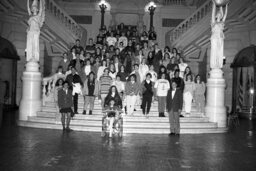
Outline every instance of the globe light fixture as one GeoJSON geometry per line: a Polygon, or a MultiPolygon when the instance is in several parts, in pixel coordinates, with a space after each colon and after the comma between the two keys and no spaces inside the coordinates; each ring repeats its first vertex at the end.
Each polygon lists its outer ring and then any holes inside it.
{"type": "Polygon", "coordinates": [[[228,3],[229,3],[230,0],[214,0],[215,4],[218,6],[224,6],[228,3]]]}

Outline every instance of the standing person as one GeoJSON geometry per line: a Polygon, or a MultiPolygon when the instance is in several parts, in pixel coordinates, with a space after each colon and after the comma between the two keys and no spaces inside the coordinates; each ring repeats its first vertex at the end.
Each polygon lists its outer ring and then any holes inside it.
{"type": "Polygon", "coordinates": [[[126,66],[122,65],[120,67],[120,71],[116,74],[120,76],[120,80],[123,82],[127,82],[126,81],[129,75],[126,71],[125,73],[125,67],[126,66]]]}
{"type": "MultiPolygon", "coordinates": [[[[73,97],[74,109],[74,114],[78,114],[78,94],[81,94],[82,93],[81,90],[83,83],[80,77],[77,73],[75,68],[73,66],[71,69],[71,74],[69,74],[66,78],[66,80],[69,84],[70,89],[71,87],[73,97]]],[[[70,116],[73,117],[73,114],[70,116]]]]}
{"type": "Polygon", "coordinates": [[[101,103],[103,109],[104,107],[105,99],[109,91],[109,89],[112,84],[112,79],[109,75],[109,70],[110,69],[106,68],[105,67],[103,75],[100,77],[99,82],[99,91],[101,98],[101,103]]]}
{"type": "Polygon", "coordinates": [[[184,78],[184,74],[185,70],[187,67],[188,66],[187,63],[184,63],[184,59],[182,58],[179,59],[179,64],[178,64],[180,71],[180,77],[183,78],[184,78]]]}
{"type": "Polygon", "coordinates": [[[75,53],[78,54],[80,54],[81,51],[84,50],[82,46],[80,45],[80,41],[78,38],[75,43],[75,45],[70,49],[75,49],[75,53]]]}
{"type": "Polygon", "coordinates": [[[152,77],[151,76],[151,81],[156,82],[157,78],[157,74],[154,70],[154,66],[152,65],[149,66],[149,71],[146,73],[150,73],[152,77]]]}
{"type": "Polygon", "coordinates": [[[195,88],[195,84],[192,80],[192,78],[191,74],[187,74],[189,75],[186,75],[185,86],[183,95],[184,97],[183,96],[184,101],[184,105],[186,116],[189,116],[191,112],[191,109],[193,97],[195,88]]]}
{"type": "Polygon", "coordinates": [[[166,98],[169,88],[170,90],[170,85],[168,80],[166,79],[166,75],[164,72],[161,76],[161,78],[157,80],[154,87],[156,90],[156,94],[158,98],[158,105],[159,117],[165,117],[164,112],[165,112],[166,104],[166,98]]]}
{"type": "Polygon", "coordinates": [[[181,115],[181,112],[183,104],[183,95],[181,90],[179,89],[177,89],[177,84],[175,81],[171,83],[171,90],[168,91],[167,98],[167,109],[169,116],[170,129],[170,133],[169,136],[174,135],[179,135],[180,133],[180,124],[179,115],[181,115]]]}
{"type": "Polygon", "coordinates": [[[89,104],[89,115],[92,115],[92,112],[94,108],[94,105],[95,97],[99,96],[98,95],[98,81],[97,81],[94,73],[92,72],[90,72],[89,76],[84,82],[83,92],[84,98],[84,107],[83,114],[86,115],[86,111],[89,104]]]}
{"type": "Polygon", "coordinates": [[[60,110],[61,116],[61,120],[63,128],[63,131],[72,131],[69,126],[70,125],[71,115],[73,113],[72,106],[73,108],[72,92],[69,88],[69,84],[66,80],[63,85],[63,89],[59,90],[58,95],[58,105],[60,110]]]}
{"type": "Polygon", "coordinates": [[[202,80],[201,82],[201,78],[200,75],[197,75],[195,78],[195,89],[194,98],[197,108],[198,112],[202,113],[202,115],[203,115],[205,103],[205,96],[204,96],[206,88],[205,89],[205,84],[202,80]]]}
{"type": "Polygon", "coordinates": [[[63,55],[63,59],[60,60],[62,61],[60,61],[58,66],[61,66],[63,70],[64,75],[68,69],[69,63],[70,65],[70,59],[69,61],[68,56],[66,52],[64,52],[63,55]]]}
{"type": "Polygon", "coordinates": [[[146,75],[146,79],[142,82],[141,86],[142,100],[142,109],[144,116],[145,114],[148,119],[148,115],[151,107],[152,100],[154,93],[154,82],[151,81],[151,74],[149,73],[147,74],[146,75]],[[147,106],[147,111],[146,109],[147,106]]]}
{"type": "Polygon", "coordinates": [[[143,80],[145,80],[146,76],[146,74],[149,70],[148,64],[147,66],[146,63],[146,58],[143,58],[140,65],[139,66],[140,79],[143,80]]]}
{"type": "Polygon", "coordinates": [[[136,81],[136,76],[135,74],[131,74],[129,78],[127,84],[126,82],[125,91],[126,97],[127,113],[128,115],[132,115],[133,117],[133,113],[137,97],[137,96],[139,92],[140,87],[140,83],[136,81]]]}
{"type": "Polygon", "coordinates": [[[107,64],[106,60],[102,60],[102,63],[101,66],[98,68],[97,77],[98,82],[100,78],[103,74],[106,67],[107,69],[107,64]]]}
{"type": "Polygon", "coordinates": [[[64,81],[61,77],[60,79],[58,79],[55,85],[54,92],[54,101],[56,105],[57,112],[56,113],[56,122],[59,115],[58,97],[58,94],[59,90],[63,89],[63,85],[64,81]]]}

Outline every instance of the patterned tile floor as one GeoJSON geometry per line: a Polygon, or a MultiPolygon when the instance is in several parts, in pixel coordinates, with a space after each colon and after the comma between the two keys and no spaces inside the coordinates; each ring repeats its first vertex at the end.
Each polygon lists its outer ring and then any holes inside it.
{"type": "Polygon", "coordinates": [[[143,171],[196,170],[228,170],[232,171],[236,170],[240,171],[256,170],[256,148],[255,121],[242,120],[239,127],[233,129],[229,132],[225,134],[182,135],[179,137],[168,137],[168,135],[141,135],[133,134],[127,135],[121,139],[116,137],[109,139],[100,137],[100,133],[80,132],[76,132],[64,133],[59,130],[38,129],[17,127],[12,125],[4,125],[0,130],[0,171],[10,170],[21,171],[53,170],[55,171],[60,170],[64,171],[69,170],[83,170],[88,171],[92,170],[99,171],[143,171]]]}

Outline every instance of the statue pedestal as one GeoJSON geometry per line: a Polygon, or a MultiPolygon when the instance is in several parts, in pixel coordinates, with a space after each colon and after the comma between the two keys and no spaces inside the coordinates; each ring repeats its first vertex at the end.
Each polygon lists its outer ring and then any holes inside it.
{"type": "Polygon", "coordinates": [[[207,81],[207,95],[205,111],[207,117],[209,117],[209,121],[212,122],[216,122],[218,125],[218,127],[226,127],[227,125],[227,119],[226,108],[224,103],[225,99],[225,94],[224,94],[226,83],[225,85],[225,81],[223,78],[223,73],[221,69],[214,69],[210,71],[210,77],[207,81]]]}
{"type": "Polygon", "coordinates": [[[28,116],[36,116],[37,111],[41,111],[41,97],[42,81],[41,74],[39,71],[39,64],[36,62],[29,61],[26,65],[26,69],[23,73],[22,80],[22,98],[20,103],[19,112],[19,120],[28,120],[28,116]]]}

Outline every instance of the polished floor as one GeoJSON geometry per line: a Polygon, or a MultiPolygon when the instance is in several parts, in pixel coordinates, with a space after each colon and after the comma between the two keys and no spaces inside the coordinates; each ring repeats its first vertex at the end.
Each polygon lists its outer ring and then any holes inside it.
{"type": "Polygon", "coordinates": [[[11,122],[6,122],[0,130],[0,171],[18,170],[16,171],[59,170],[80,170],[88,171],[92,170],[99,171],[147,171],[192,170],[225,170],[232,171],[236,170],[241,171],[256,170],[256,139],[255,134],[256,128],[256,121],[240,120],[240,126],[232,129],[227,133],[221,134],[183,135],[179,137],[168,137],[168,135],[147,135],[131,134],[125,135],[122,139],[115,137],[111,139],[105,138],[101,138],[100,133],[82,132],[78,132],[74,131],[69,133],[58,130],[37,129],[17,127],[11,122]]]}

